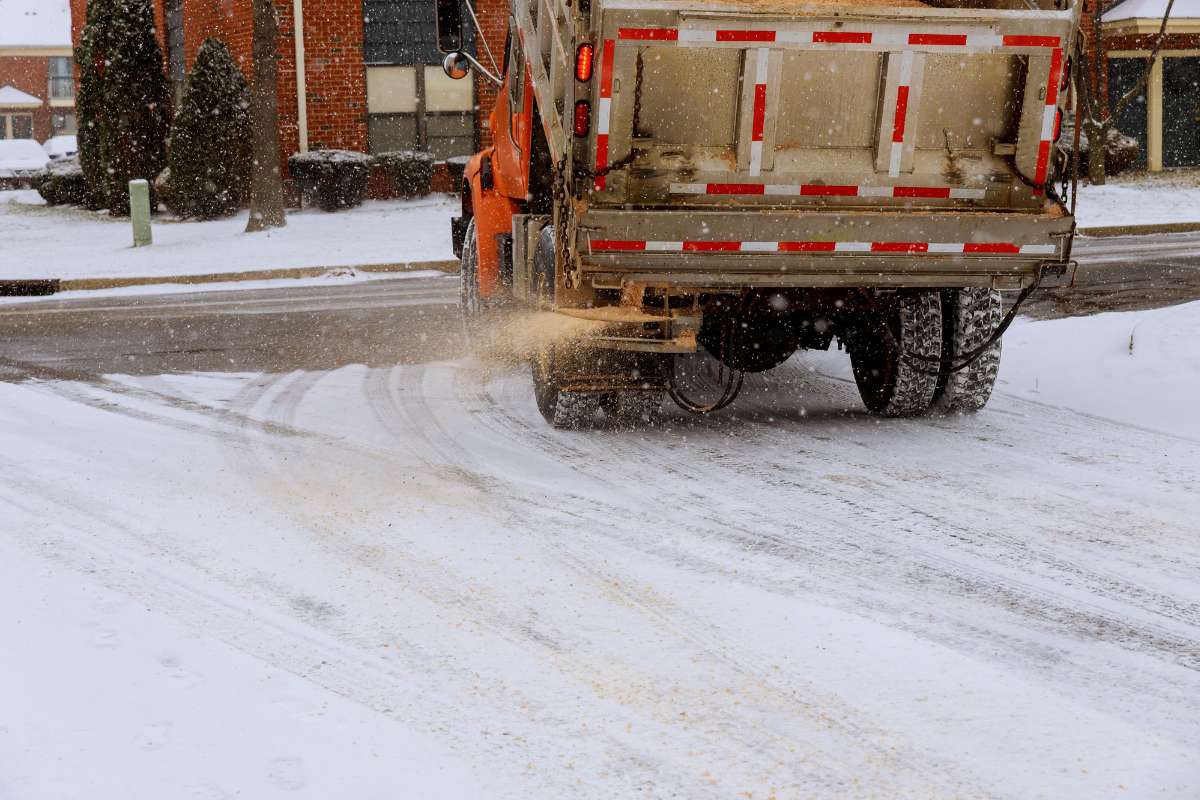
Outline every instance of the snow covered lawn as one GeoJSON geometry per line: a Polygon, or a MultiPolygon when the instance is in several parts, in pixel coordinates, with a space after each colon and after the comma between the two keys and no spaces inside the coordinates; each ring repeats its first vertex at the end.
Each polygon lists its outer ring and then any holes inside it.
{"type": "Polygon", "coordinates": [[[1077,214],[1079,227],[1097,227],[1192,222],[1200,223],[1200,171],[1174,171],[1155,174],[1141,173],[1119,176],[1100,186],[1081,185],[1077,214]]]}
{"type": "Polygon", "coordinates": [[[331,267],[454,259],[450,242],[450,218],[457,213],[457,203],[441,195],[410,201],[369,201],[359,208],[332,214],[313,209],[289,213],[286,229],[253,235],[245,234],[246,214],[210,222],[182,222],[163,215],[154,222],[154,246],[133,249],[130,222],[76,208],[46,207],[35,191],[0,191],[0,245],[6,256],[0,260],[0,279],[62,279],[178,276],[303,267],[331,267]]]}
{"type": "Polygon", "coordinates": [[[999,390],[1025,399],[1160,431],[1200,438],[1200,301],[1151,311],[1113,313],[1038,322],[1018,320],[1006,335],[999,390]]]}

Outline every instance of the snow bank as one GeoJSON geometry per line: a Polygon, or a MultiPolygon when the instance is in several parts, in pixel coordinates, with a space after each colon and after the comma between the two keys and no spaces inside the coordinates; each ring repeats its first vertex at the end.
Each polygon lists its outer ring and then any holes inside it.
{"type": "Polygon", "coordinates": [[[1141,427],[1200,439],[1200,417],[1196,402],[1200,389],[1200,301],[1161,309],[1034,322],[1019,319],[1006,335],[998,391],[1029,400],[1082,412],[1141,427]]]}
{"type": "Polygon", "coordinates": [[[1099,186],[1081,186],[1077,211],[1078,224],[1082,227],[1092,227],[1189,222],[1200,222],[1200,179],[1193,174],[1185,173],[1181,176],[1169,175],[1136,175],[1099,186]]]}
{"type": "Polygon", "coordinates": [[[17,257],[0,261],[0,279],[45,278],[150,277],[221,273],[296,267],[333,267],[453,259],[450,237],[450,218],[458,213],[458,202],[439,196],[410,201],[369,201],[359,208],[333,213],[311,210],[289,213],[286,229],[245,235],[246,212],[232,218],[205,222],[181,222],[165,216],[155,219],[153,247],[133,249],[129,222],[76,208],[29,207],[40,202],[35,192],[0,192],[0,243],[17,257]]]}

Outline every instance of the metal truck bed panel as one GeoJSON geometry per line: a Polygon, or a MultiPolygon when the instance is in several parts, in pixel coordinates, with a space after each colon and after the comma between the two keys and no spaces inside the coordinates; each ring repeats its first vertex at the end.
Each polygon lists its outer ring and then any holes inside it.
{"type": "Polygon", "coordinates": [[[1066,53],[1073,35],[1075,11],[869,6],[784,6],[780,4],[650,3],[623,1],[601,3],[596,34],[600,76],[590,93],[596,116],[589,156],[595,176],[591,203],[666,207],[726,205],[836,205],[881,208],[916,205],[1037,211],[1044,201],[1043,188],[1051,172],[1066,53]]]}
{"type": "Polygon", "coordinates": [[[1074,220],[1059,214],[826,211],[816,212],[761,211],[756,213],[715,211],[705,213],[649,212],[632,215],[620,211],[592,209],[580,223],[577,244],[585,275],[601,276],[600,285],[612,280],[635,280],[683,286],[774,285],[805,286],[916,285],[983,285],[1013,288],[1031,280],[1040,264],[1061,261],[1074,220]]]}

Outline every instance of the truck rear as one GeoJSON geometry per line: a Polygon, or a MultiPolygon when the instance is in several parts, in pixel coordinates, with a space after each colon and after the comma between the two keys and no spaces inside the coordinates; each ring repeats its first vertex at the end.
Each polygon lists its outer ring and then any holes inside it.
{"type": "Polygon", "coordinates": [[[601,405],[622,416],[649,416],[667,392],[686,409],[707,412],[730,402],[744,373],[773,368],[800,348],[846,347],[866,406],[886,416],[983,407],[999,367],[1000,290],[1027,290],[1069,260],[1074,221],[1062,201],[1065,155],[1057,145],[1079,15],[1078,5],[1050,0],[882,0],[850,3],[726,2],[616,0],[513,0],[508,52],[492,129],[496,145],[475,157],[464,178],[464,216],[454,230],[463,255],[464,313],[474,320],[486,306],[508,302],[593,320],[604,327],[581,343],[548,345],[533,358],[535,394],[548,421],[580,425],[601,405]],[[717,398],[690,398],[678,373],[683,357],[700,348],[721,364],[717,398]]]}

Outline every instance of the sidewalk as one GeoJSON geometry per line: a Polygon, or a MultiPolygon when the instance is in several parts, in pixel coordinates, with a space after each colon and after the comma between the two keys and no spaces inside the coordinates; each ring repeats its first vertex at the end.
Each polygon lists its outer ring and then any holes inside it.
{"type": "Polygon", "coordinates": [[[457,202],[441,195],[410,201],[369,201],[360,207],[333,214],[311,209],[289,213],[285,229],[245,235],[246,212],[231,218],[205,222],[182,222],[164,214],[155,218],[153,246],[133,249],[129,221],[77,208],[46,207],[35,191],[4,191],[0,193],[0,245],[8,257],[0,260],[0,281],[58,280],[63,288],[104,288],[152,283],[213,281],[315,276],[333,268],[348,267],[366,271],[443,268],[455,261],[450,245],[450,218],[457,213],[457,202]]]}

